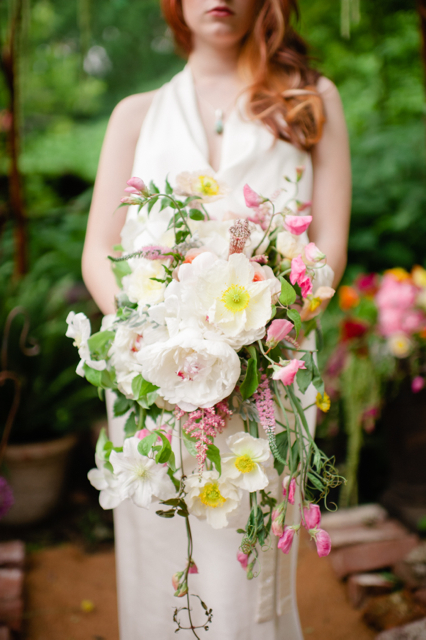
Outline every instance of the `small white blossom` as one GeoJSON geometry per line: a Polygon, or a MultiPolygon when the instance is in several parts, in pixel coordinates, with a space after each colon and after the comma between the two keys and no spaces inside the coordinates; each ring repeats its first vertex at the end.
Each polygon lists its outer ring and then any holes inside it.
{"type": "Polygon", "coordinates": [[[226,442],[233,455],[222,457],[223,470],[223,474],[228,478],[237,486],[250,492],[259,491],[265,488],[270,483],[264,469],[264,463],[269,463],[271,459],[271,454],[268,442],[267,440],[256,438],[244,432],[240,432],[228,437],[226,442]]]}
{"type": "Polygon", "coordinates": [[[104,467],[105,463],[96,456],[96,460],[97,468],[94,468],[89,471],[87,476],[92,486],[96,489],[100,491],[99,502],[103,509],[112,509],[118,506],[124,499],[118,479],[112,472],[104,467]]]}
{"type": "Polygon", "coordinates": [[[68,326],[66,333],[66,336],[74,339],[74,344],[78,349],[81,360],[76,369],[76,373],[84,378],[84,365],[85,363],[92,368],[99,371],[106,369],[106,360],[92,360],[89,347],[87,342],[91,334],[91,327],[89,319],[82,313],[75,314],[72,310],[68,315],[66,319],[68,326]]]}
{"type": "Polygon", "coordinates": [[[206,518],[207,522],[215,529],[225,528],[228,524],[227,515],[238,507],[241,499],[241,491],[223,475],[219,477],[218,471],[214,470],[212,471],[204,471],[201,476],[194,474],[190,476],[185,480],[186,500],[189,512],[199,518],[206,518]]]}

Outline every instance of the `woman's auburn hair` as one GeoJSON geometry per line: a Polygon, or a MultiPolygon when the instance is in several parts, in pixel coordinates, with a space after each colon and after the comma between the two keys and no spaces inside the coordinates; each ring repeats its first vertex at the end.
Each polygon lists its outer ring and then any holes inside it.
{"type": "MultiPolygon", "coordinates": [[[[287,141],[299,148],[309,150],[320,140],[325,119],[322,100],[316,87],[320,73],[309,66],[308,48],[305,42],[291,25],[292,17],[299,18],[298,0],[259,0],[255,12],[256,18],[252,29],[243,40],[239,61],[240,70],[249,81],[248,92],[248,106],[251,117],[260,121],[271,130],[276,138],[287,141]]],[[[192,34],[184,19],[182,4],[182,0],[161,0],[163,14],[173,33],[178,50],[186,56],[190,54],[192,47],[192,34]]]]}

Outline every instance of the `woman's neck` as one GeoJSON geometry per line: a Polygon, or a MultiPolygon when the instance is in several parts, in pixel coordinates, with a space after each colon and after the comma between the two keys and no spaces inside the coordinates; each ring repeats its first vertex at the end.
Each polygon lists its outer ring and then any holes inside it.
{"type": "Polygon", "coordinates": [[[238,65],[239,47],[225,48],[220,50],[203,41],[194,43],[194,48],[189,57],[189,62],[196,84],[201,85],[215,84],[219,80],[222,82],[231,82],[234,84],[239,84],[238,65]]]}

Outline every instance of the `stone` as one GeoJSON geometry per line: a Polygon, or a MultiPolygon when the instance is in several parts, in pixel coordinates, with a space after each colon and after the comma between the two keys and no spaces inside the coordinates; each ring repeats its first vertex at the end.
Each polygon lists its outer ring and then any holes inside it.
{"type": "Polygon", "coordinates": [[[5,566],[9,566],[11,567],[18,566],[16,567],[23,566],[25,558],[25,544],[21,541],[17,540],[3,543],[0,543],[0,567],[5,566]]]}
{"type": "Polygon", "coordinates": [[[382,632],[376,636],[376,640],[426,640],[426,617],[420,620],[382,632]]]}
{"type": "Polygon", "coordinates": [[[426,608],[414,601],[412,595],[407,591],[398,591],[389,595],[379,596],[371,599],[367,604],[364,610],[363,619],[368,625],[378,631],[382,631],[396,627],[405,625],[416,620],[423,619],[426,615],[426,608]]]}
{"type": "Polygon", "coordinates": [[[349,577],[347,584],[348,597],[350,601],[355,608],[361,608],[371,596],[383,595],[391,592],[395,586],[395,581],[384,578],[381,574],[375,573],[364,573],[362,574],[355,574],[349,577]]]}
{"type": "Polygon", "coordinates": [[[23,600],[20,598],[13,598],[15,599],[0,600],[0,622],[8,626],[12,631],[20,631],[22,627],[23,607],[23,600]]]}
{"type": "Polygon", "coordinates": [[[327,530],[330,535],[333,549],[356,544],[398,539],[406,537],[409,533],[407,529],[397,521],[392,520],[388,520],[383,522],[379,522],[369,525],[359,525],[347,528],[327,529],[322,522],[321,526],[327,530]]]}
{"type": "Polygon", "coordinates": [[[388,516],[387,512],[384,508],[377,504],[369,504],[350,508],[340,509],[336,512],[323,514],[321,522],[321,527],[329,532],[332,529],[345,528],[363,525],[370,525],[374,523],[382,522],[386,520],[388,516]]]}
{"type": "Polygon", "coordinates": [[[361,573],[390,567],[406,556],[412,549],[418,545],[418,537],[413,534],[400,539],[354,545],[341,548],[331,552],[330,558],[334,571],[339,578],[343,578],[353,573],[361,573]]]}
{"type": "Polygon", "coordinates": [[[22,570],[17,568],[2,568],[0,571],[0,600],[8,600],[21,597],[22,592],[24,575],[22,570]]]}

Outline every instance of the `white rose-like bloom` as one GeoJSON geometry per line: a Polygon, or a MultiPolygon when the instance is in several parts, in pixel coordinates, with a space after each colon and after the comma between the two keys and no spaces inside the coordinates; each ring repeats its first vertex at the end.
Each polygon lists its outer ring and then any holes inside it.
{"type": "Polygon", "coordinates": [[[256,438],[244,432],[239,432],[227,438],[227,444],[232,452],[233,456],[223,456],[222,461],[223,475],[230,479],[235,485],[250,492],[259,491],[265,488],[269,483],[269,481],[262,464],[270,462],[271,456],[269,445],[267,440],[256,438]]]}
{"type": "Polygon", "coordinates": [[[139,308],[148,305],[154,305],[161,302],[164,298],[165,284],[151,278],[164,279],[165,273],[162,260],[150,260],[143,258],[136,259],[132,259],[129,263],[132,269],[132,273],[122,278],[122,286],[130,301],[138,304],[139,308]]]}
{"type": "Polygon", "coordinates": [[[172,230],[167,229],[173,211],[168,207],[160,211],[160,203],[156,203],[149,214],[145,208],[137,214],[137,207],[130,207],[129,211],[129,215],[121,231],[121,243],[125,252],[131,252],[136,251],[145,246],[156,245],[167,246],[171,247],[174,243],[174,235],[172,230]]]}
{"type": "MultiPolygon", "coordinates": [[[[176,176],[176,186],[174,191],[177,195],[190,196],[198,196],[202,199],[197,201],[206,203],[217,200],[228,194],[230,190],[226,184],[222,181],[217,180],[216,178],[201,170],[193,172],[182,172],[176,176]]],[[[197,200],[193,202],[193,206],[196,206],[197,200]]]]}
{"type": "Polygon", "coordinates": [[[226,342],[218,340],[205,340],[200,333],[191,328],[179,332],[167,341],[150,345],[141,349],[137,355],[137,359],[142,365],[142,375],[146,380],[159,387],[159,395],[172,404],[177,404],[182,410],[192,411],[199,407],[208,408],[227,397],[234,389],[240,375],[240,360],[236,353],[226,342]]]}
{"type": "Polygon", "coordinates": [[[105,468],[104,463],[96,457],[96,461],[97,467],[90,470],[87,475],[89,481],[94,488],[100,491],[99,500],[100,505],[104,510],[116,508],[125,498],[123,497],[120,484],[117,478],[112,472],[105,468]]]}
{"type": "Polygon", "coordinates": [[[301,254],[304,248],[309,242],[305,233],[298,236],[294,235],[287,231],[278,232],[276,243],[277,250],[287,259],[291,260],[301,254]]]}
{"type": "Polygon", "coordinates": [[[124,439],[123,452],[111,451],[110,462],[113,467],[115,476],[117,477],[119,490],[124,498],[130,498],[137,506],[148,509],[153,497],[163,500],[171,499],[176,493],[173,483],[167,474],[167,466],[156,464],[154,459],[142,455],[137,451],[140,440],[136,437],[124,439]]]}
{"type": "Polygon", "coordinates": [[[190,476],[185,480],[186,500],[189,512],[199,518],[206,518],[207,522],[215,529],[225,528],[228,524],[227,515],[238,507],[241,499],[241,493],[238,488],[223,475],[220,477],[216,470],[202,472],[201,478],[197,473],[190,476]]]}
{"type": "Polygon", "coordinates": [[[82,313],[75,314],[72,310],[68,315],[66,319],[68,326],[65,336],[75,339],[73,344],[78,348],[79,355],[81,359],[76,369],[76,373],[82,377],[84,377],[84,365],[85,363],[93,369],[101,371],[106,369],[106,360],[92,360],[89,347],[87,342],[91,334],[91,327],[89,319],[82,313]]]}

